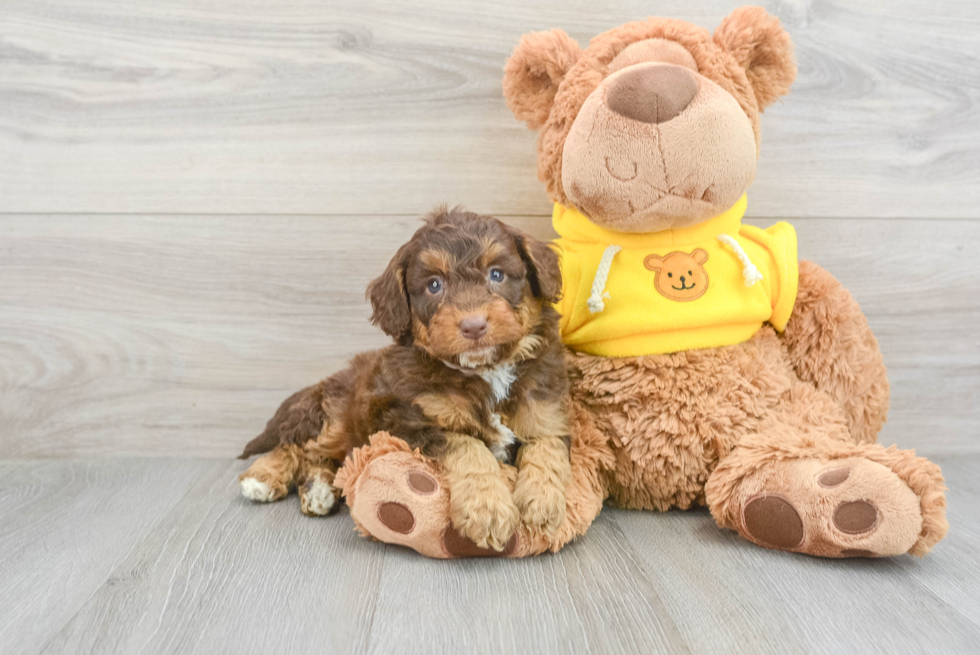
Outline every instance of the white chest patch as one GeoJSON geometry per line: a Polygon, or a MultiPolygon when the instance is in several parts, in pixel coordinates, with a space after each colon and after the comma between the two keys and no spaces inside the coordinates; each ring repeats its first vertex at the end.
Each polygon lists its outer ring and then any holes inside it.
{"type": "Polygon", "coordinates": [[[485,371],[478,372],[479,376],[483,379],[490,385],[493,398],[495,403],[499,403],[509,397],[511,387],[516,378],[516,367],[514,363],[506,363],[485,371]]]}
{"type": "Polygon", "coordinates": [[[491,424],[499,435],[499,439],[489,446],[497,461],[506,461],[508,454],[506,449],[517,441],[517,436],[513,431],[502,423],[500,415],[494,412],[491,416],[491,424]]]}

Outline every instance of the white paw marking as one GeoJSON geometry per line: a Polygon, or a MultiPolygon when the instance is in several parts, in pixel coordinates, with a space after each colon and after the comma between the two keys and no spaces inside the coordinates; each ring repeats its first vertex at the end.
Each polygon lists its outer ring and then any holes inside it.
{"type": "Polygon", "coordinates": [[[326,515],[334,505],[335,501],[334,489],[331,485],[318,478],[314,478],[312,483],[305,492],[303,498],[305,504],[308,512],[318,515],[326,515]]]}
{"type": "Polygon", "coordinates": [[[271,502],[273,499],[273,493],[269,485],[251,476],[240,481],[241,492],[244,497],[257,502],[271,502]]]}
{"type": "Polygon", "coordinates": [[[509,428],[502,423],[500,415],[494,412],[491,416],[491,425],[496,431],[500,438],[493,442],[490,446],[491,451],[498,461],[505,461],[508,455],[507,448],[517,441],[517,435],[509,428]]]}

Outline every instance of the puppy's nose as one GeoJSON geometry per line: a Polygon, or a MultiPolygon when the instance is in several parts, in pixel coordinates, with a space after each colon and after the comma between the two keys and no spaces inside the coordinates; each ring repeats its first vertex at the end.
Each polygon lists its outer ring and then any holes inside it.
{"type": "Polygon", "coordinates": [[[682,283],[683,285],[685,282],[685,276],[680,276],[680,280],[682,283]]]}
{"type": "Polygon", "coordinates": [[[693,72],[686,68],[675,65],[640,66],[634,70],[625,72],[617,79],[607,93],[606,104],[613,111],[628,118],[647,123],[660,124],[671,120],[687,108],[697,93],[698,85],[693,72]]]}
{"type": "Polygon", "coordinates": [[[478,339],[485,335],[487,331],[487,320],[485,316],[481,315],[477,315],[467,317],[461,320],[458,325],[460,331],[464,337],[474,340],[478,339]]]}

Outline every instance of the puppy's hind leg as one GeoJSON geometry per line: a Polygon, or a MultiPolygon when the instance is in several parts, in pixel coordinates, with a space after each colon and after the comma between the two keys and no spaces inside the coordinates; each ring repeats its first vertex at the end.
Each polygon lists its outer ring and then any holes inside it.
{"type": "Polygon", "coordinates": [[[301,511],[308,516],[325,516],[333,513],[340,508],[340,491],[333,485],[337,467],[334,462],[320,463],[310,462],[302,466],[299,474],[297,487],[301,505],[301,511]]]}
{"type": "Polygon", "coordinates": [[[258,502],[271,502],[279,500],[288,494],[291,489],[295,487],[302,453],[298,447],[290,445],[277,447],[257,460],[239,476],[242,496],[258,502]]]}

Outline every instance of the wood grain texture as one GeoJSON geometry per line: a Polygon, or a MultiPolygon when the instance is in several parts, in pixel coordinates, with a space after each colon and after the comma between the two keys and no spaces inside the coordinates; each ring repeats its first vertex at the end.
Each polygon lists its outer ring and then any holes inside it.
{"type": "Polygon", "coordinates": [[[482,560],[436,561],[355,536],[347,512],[320,520],[301,516],[295,495],[271,506],[254,505],[238,496],[235,474],[244,464],[225,460],[116,460],[83,463],[69,460],[0,462],[3,478],[21,481],[0,491],[0,540],[8,548],[26,524],[64,538],[37,543],[29,558],[11,559],[3,548],[3,569],[32,584],[22,593],[0,593],[4,653],[201,653],[228,652],[353,653],[701,653],[977,652],[980,647],[980,613],[975,592],[980,580],[975,554],[980,545],[980,489],[975,478],[980,456],[939,457],[949,484],[951,535],[923,560],[905,556],[883,560],[824,560],[761,549],[716,526],[706,512],[631,512],[606,508],[589,533],[559,553],[517,561],[482,560]],[[86,528],[103,536],[128,534],[127,516],[117,511],[125,498],[150,498],[161,489],[161,478],[187,481],[188,471],[196,478],[161,520],[127,539],[66,538],[86,528]],[[107,505],[85,500],[66,508],[64,486],[48,483],[56,479],[118,484],[107,505]],[[70,553],[74,568],[71,575],[53,562],[66,561],[70,553]]]}
{"type": "MultiPolygon", "coordinates": [[[[713,29],[739,0],[594,2],[435,0],[411,2],[292,0],[165,0],[153,3],[122,3],[111,0],[4,0],[0,63],[0,212],[281,213],[377,214],[422,212],[437,201],[464,202],[488,212],[508,215],[545,214],[549,209],[542,185],[536,181],[534,137],[510,116],[500,92],[502,65],[523,32],[562,27],[583,44],[599,32],[654,12],[713,29]]],[[[759,216],[974,218],[980,201],[980,6],[974,2],[897,0],[850,3],[826,0],[762,3],[781,18],[796,43],[800,74],[792,94],[763,117],[764,143],[753,198],[759,216]]]]}
{"type": "Polygon", "coordinates": [[[372,653],[597,653],[676,653],[689,652],[656,589],[649,585],[634,553],[628,548],[612,517],[602,514],[588,531],[590,538],[571,545],[558,557],[541,557],[519,560],[464,560],[447,562],[425,559],[406,549],[389,548],[370,640],[372,653]]]}
{"type": "MultiPolygon", "coordinates": [[[[363,289],[419,224],[415,217],[238,217],[0,216],[0,452],[6,456],[141,455],[229,456],[238,453],[288,394],[342,367],[354,353],[387,344],[385,336],[371,326],[363,289]]],[[[850,289],[863,307],[881,343],[892,379],[892,412],[880,440],[929,453],[980,450],[974,429],[980,419],[980,343],[974,326],[980,322],[980,270],[971,254],[980,250],[980,223],[971,221],[797,220],[801,256],[821,263],[850,289]]],[[[552,235],[547,218],[507,219],[541,238],[552,235]]]]}
{"type": "Polygon", "coordinates": [[[113,584],[119,568],[132,548],[183,499],[197,477],[224,471],[226,463],[203,460],[159,460],[151,461],[0,461],[0,645],[0,650],[9,655],[37,653],[42,645],[60,630],[100,587],[113,584]]]}
{"type": "Polygon", "coordinates": [[[386,548],[355,535],[352,521],[345,515],[318,521],[300,515],[295,496],[273,506],[255,504],[239,496],[237,476],[244,464],[225,460],[216,472],[200,479],[181,504],[131,550],[109,583],[103,585],[44,648],[45,653],[226,653],[291,652],[348,653],[366,650],[386,548]]]}
{"type": "Polygon", "coordinates": [[[908,556],[884,559],[827,560],[762,549],[715,525],[707,511],[654,513],[616,512],[617,521],[693,652],[746,653],[772,652],[842,653],[900,652],[971,653],[980,649],[980,617],[974,591],[980,582],[980,567],[968,551],[980,545],[977,525],[980,520],[975,479],[980,460],[976,457],[939,457],[949,488],[950,535],[922,561],[908,556]]]}

